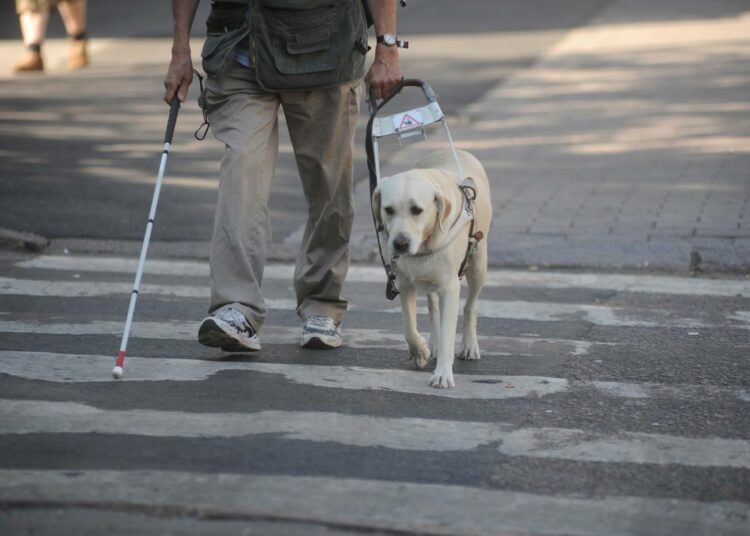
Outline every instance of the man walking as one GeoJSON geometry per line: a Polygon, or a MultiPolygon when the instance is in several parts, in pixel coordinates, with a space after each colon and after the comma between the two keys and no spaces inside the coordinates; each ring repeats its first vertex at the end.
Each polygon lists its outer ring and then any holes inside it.
{"type": "MultiPolygon", "coordinates": [[[[306,348],[336,348],[342,344],[341,321],[348,304],[340,295],[350,260],[349,240],[353,219],[353,146],[367,43],[366,6],[369,10],[378,36],[375,59],[364,81],[378,99],[388,95],[403,77],[397,51],[395,0],[343,0],[214,0],[207,23],[207,38],[202,51],[203,67],[209,77],[201,101],[217,137],[226,147],[220,168],[220,182],[210,254],[210,314],[199,327],[199,343],[229,351],[259,351],[259,334],[266,317],[266,307],[260,290],[270,234],[268,202],[278,149],[278,108],[283,107],[308,209],[308,220],[295,267],[294,284],[297,300],[297,312],[304,322],[300,342],[306,348]]],[[[174,27],[172,58],[165,81],[165,100],[170,102],[175,94],[184,102],[193,75],[189,38],[198,0],[172,0],[174,27]]]]}

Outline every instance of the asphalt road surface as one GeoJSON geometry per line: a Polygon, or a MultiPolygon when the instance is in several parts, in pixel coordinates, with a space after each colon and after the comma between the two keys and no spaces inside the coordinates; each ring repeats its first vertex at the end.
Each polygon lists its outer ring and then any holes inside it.
{"type": "Polygon", "coordinates": [[[468,534],[746,535],[750,505],[749,341],[750,282],[662,276],[493,271],[479,305],[482,361],[455,363],[456,389],[440,390],[428,387],[429,371],[415,371],[407,359],[398,304],[385,300],[382,270],[367,265],[352,268],[346,293],[352,304],[344,324],[345,346],[337,351],[301,350],[289,264],[268,266],[264,289],[271,309],[259,354],[227,354],[200,346],[194,338],[205,308],[207,267],[202,261],[151,261],[146,270],[123,381],[110,379],[129,297],[135,261],[121,258],[5,254],[0,261],[0,521],[4,533],[89,534],[468,534]]]}

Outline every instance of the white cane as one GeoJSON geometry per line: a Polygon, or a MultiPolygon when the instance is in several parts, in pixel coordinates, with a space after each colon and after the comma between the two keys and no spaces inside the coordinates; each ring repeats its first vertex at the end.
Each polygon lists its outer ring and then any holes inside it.
{"type": "Polygon", "coordinates": [[[145,235],[140,254],[140,258],[135,277],[134,287],[132,291],[122,339],[115,366],[112,371],[113,378],[120,379],[123,375],[127,344],[131,328],[143,270],[151,234],[153,227],[160,191],[168,157],[180,104],[176,92],[170,104],[170,111],[164,140],[164,144],[154,192],[147,223],[145,235]]]}

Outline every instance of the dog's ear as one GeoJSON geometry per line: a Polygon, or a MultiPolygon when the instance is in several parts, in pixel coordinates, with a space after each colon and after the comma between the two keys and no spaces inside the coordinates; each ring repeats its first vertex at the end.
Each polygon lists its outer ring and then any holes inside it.
{"type": "Polygon", "coordinates": [[[381,191],[379,186],[373,191],[371,202],[371,206],[373,214],[376,224],[379,228],[382,224],[381,211],[380,212],[381,202],[381,191]]]}
{"type": "Polygon", "coordinates": [[[435,195],[435,199],[437,206],[437,224],[438,228],[441,232],[445,230],[443,225],[449,216],[451,212],[452,208],[452,202],[449,198],[438,191],[435,195]]]}

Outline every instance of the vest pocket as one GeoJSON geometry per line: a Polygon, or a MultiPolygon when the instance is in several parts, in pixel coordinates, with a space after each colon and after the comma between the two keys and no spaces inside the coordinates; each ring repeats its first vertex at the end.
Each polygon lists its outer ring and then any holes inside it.
{"type": "MultiPolygon", "coordinates": [[[[342,13],[342,5],[332,4],[312,8],[302,9],[261,8],[262,14],[261,20],[265,21],[270,35],[265,36],[271,44],[271,53],[275,68],[282,74],[305,74],[336,70],[343,59],[336,33],[342,13]]],[[[259,30],[259,39],[262,34],[259,30]]]]}
{"type": "Polygon", "coordinates": [[[209,76],[216,75],[221,69],[237,43],[247,36],[247,28],[240,28],[226,33],[208,34],[204,43],[201,54],[203,70],[209,76]]]}
{"type": "Polygon", "coordinates": [[[223,33],[219,35],[208,35],[204,43],[201,53],[203,70],[209,75],[213,75],[217,73],[224,60],[221,55],[217,53],[225,41],[223,33]]]}

